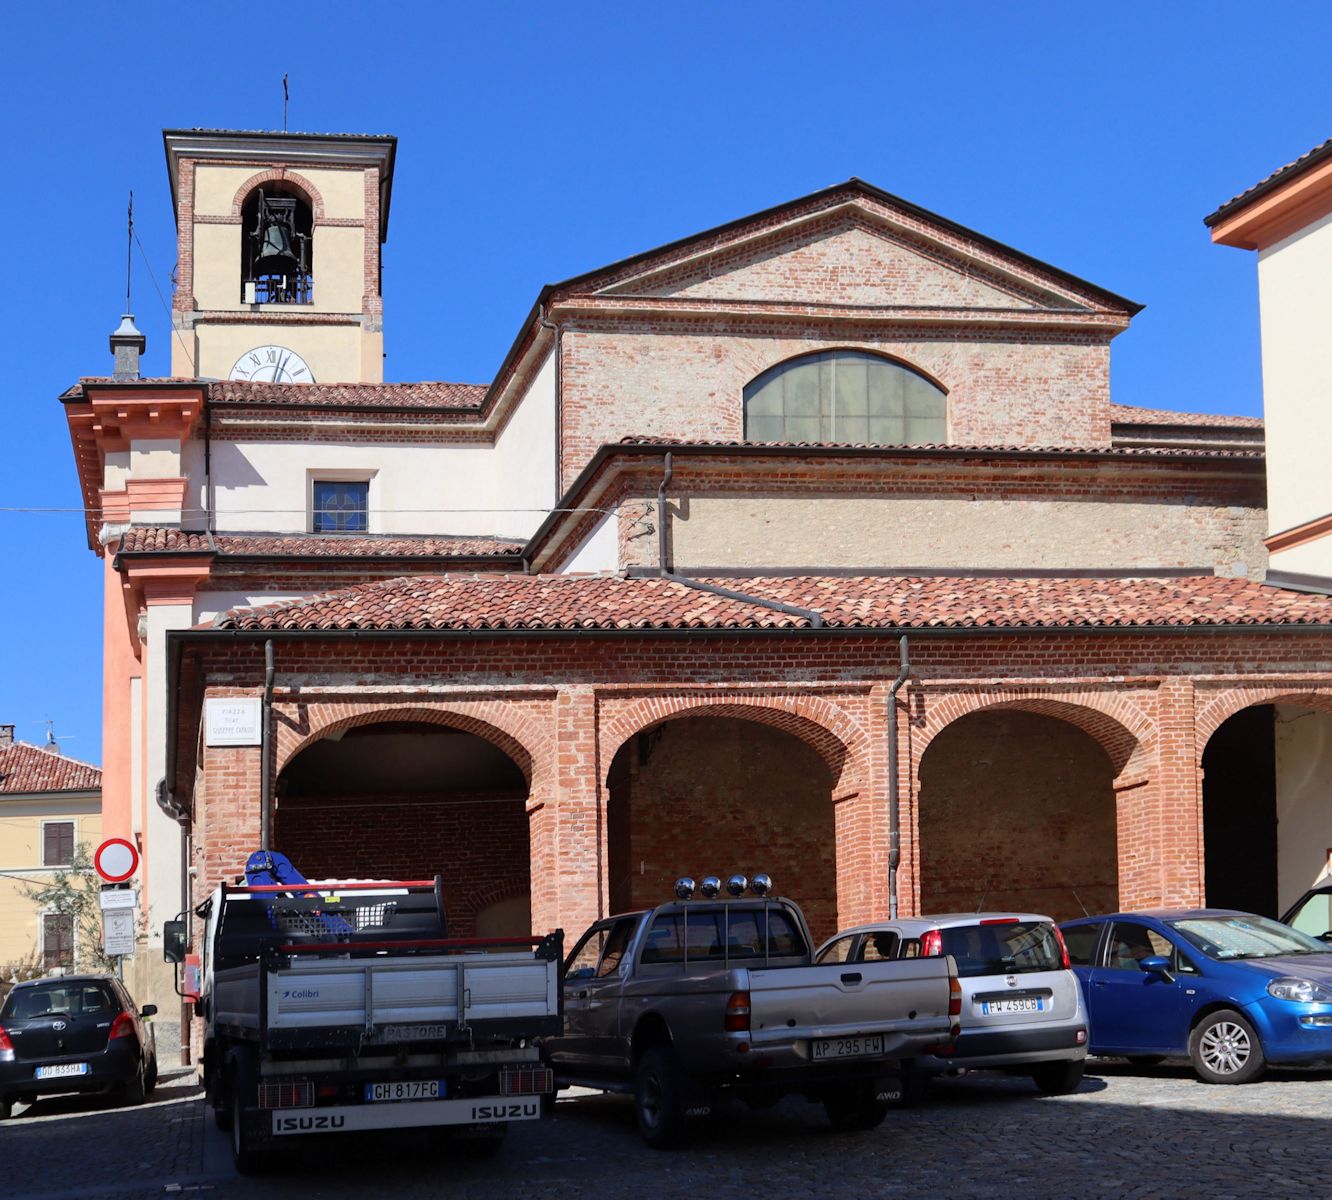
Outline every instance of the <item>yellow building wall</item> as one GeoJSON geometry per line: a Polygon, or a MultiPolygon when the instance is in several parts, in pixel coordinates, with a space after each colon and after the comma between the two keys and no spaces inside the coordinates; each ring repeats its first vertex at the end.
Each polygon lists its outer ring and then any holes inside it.
{"type": "Polygon", "coordinates": [[[40,906],[25,895],[25,889],[43,886],[55,876],[57,869],[42,866],[42,825],[48,821],[72,820],[75,824],[75,845],[82,844],[90,857],[103,838],[100,798],[96,793],[52,798],[0,799],[0,975],[8,977],[10,967],[36,957],[40,943],[40,906]]]}

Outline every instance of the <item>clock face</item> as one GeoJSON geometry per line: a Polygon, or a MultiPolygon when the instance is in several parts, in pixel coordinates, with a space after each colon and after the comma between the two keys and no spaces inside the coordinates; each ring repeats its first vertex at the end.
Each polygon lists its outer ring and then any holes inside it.
{"type": "Polygon", "coordinates": [[[294,351],[278,345],[265,345],[246,352],[238,359],[231,371],[229,378],[234,381],[289,383],[312,383],[314,379],[306,362],[294,351]]]}

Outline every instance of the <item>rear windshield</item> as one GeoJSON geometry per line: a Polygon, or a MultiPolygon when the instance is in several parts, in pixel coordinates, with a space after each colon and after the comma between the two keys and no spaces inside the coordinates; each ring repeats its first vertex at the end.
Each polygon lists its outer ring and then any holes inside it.
{"type": "Polygon", "coordinates": [[[1009,922],[946,928],[942,930],[942,953],[955,957],[959,976],[964,977],[1057,970],[1062,968],[1062,955],[1052,926],[1045,922],[1009,922]]]}
{"type": "Polygon", "coordinates": [[[120,1007],[108,985],[100,982],[77,982],[44,984],[28,988],[19,988],[11,992],[0,1012],[0,1020],[7,1018],[17,1021],[36,1018],[54,1013],[70,1016],[92,1015],[117,1011],[120,1007]]]}
{"type": "Polygon", "coordinates": [[[687,947],[689,961],[743,960],[764,957],[765,931],[768,957],[797,957],[807,953],[803,936],[787,913],[776,907],[765,910],[761,909],[692,911],[660,915],[652,923],[640,960],[644,964],[684,961],[687,947]]]}

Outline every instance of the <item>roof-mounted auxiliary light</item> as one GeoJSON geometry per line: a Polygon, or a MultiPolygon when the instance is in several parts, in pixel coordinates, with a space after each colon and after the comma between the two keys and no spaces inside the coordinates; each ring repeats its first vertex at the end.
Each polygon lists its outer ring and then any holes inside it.
{"type": "Polygon", "coordinates": [[[674,886],[675,895],[681,900],[687,900],[691,899],[694,893],[696,886],[694,879],[690,877],[681,877],[676,880],[674,886]]]}
{"type": "Polygon", "coordinates": [[[748,886],[748,880],[745,875],[737,873],[728,877],[726,884],[727,892],[733,897],[737,897],[742,896],[748,886]]]}
{"type": "Polygon", "coordinates": [[[721,890],[721,882],[718,876],[713,875],[709,875],[703,878],[700,889],[703,897],[710,900],[716,898],[719,894],[721,890]]]}
{"type": "Polygon", "coordinates": [[[765,896],[769,894],[772,888],[772,880],[768,874],[760,872],[753,877],[750,886],[751,891],[757,896],[765,896]]]}

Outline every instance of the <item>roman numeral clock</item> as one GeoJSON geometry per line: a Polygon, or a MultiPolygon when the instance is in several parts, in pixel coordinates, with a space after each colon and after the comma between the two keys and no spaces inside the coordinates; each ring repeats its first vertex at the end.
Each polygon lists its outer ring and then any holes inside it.
{"type": "Polygon", "coordinates": [[[306,362],[294,351],[278,345],[264,345],[246,352],[237,360],[229,375],[229,380],[238,381],[282,383],[312,383],[314,379],[306,362]]]}

